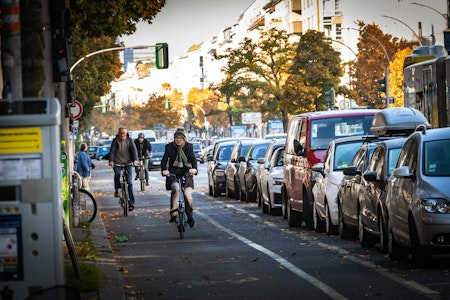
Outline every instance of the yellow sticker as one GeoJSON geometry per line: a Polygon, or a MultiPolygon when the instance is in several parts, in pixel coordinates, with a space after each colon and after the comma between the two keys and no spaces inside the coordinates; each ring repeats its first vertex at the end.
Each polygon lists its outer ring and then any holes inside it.
{"type": "Polygon", "coordinates": [[[0,154],[11,153],[18,153],[41,152],[42,150],[42,133],[41,128],[37,127],[26,127],[22,128],[0,128],[0,154]]]}

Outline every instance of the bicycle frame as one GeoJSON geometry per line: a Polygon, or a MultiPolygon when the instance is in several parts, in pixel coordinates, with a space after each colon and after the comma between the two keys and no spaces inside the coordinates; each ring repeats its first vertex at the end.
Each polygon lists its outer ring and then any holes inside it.
{"type": "Polygon", "coordinates": [[[182,183],[183,177],[177,179],[178,184],[179,188],[179,199],[178,212],[178,216],[177,225],[180,236],[180,239],[183,239],[186,226],[186,213],[185,209],[184,192],[184,188],[182,183]]]}
{"type": "Polygon", "coordinates": [[[145,158],[141,158],[140,160],[139,158],[139,171],[138,176],[139,174],[140,185],[141,191],[145,191],[145,185],[146,181],[145,176],[145,158]]]}
{"type": "Polygon", "coordinates": [[[121,185],[121,190],[120,203],[123,209],[123,214],[124,216],[128,216],[129,197],[128,190],[128,170],[127,165],[117,165],[115,166],[120,167],[121,171],[120,181],[121,185]]]}

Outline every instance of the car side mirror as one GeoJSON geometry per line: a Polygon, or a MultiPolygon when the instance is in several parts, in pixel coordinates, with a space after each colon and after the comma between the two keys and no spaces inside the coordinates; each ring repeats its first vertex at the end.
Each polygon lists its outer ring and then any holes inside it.
{"type": "Polygon", "coordinates": [[[411,172],[409,166],[404,166],[394,169],[393,174],[393,176],[401,178],[405,178],[414,179],[414,174],[411,174],[411,172]]]}
{"type": "Polygon", "coordinates": [[[364,179],[369,182],[378,182],[381,180],[377,178],[377,173],[373,171],[368,171],[364,173],[363,176],[364,179]]]}
{"type": "Polygon", "coordinates": [[[357,170],[358,169],[354,166],[349,166],[351,167],[347,167],[343,169],[343,173],[344,175],[353,176],[360,175],[361,173],[361,171],[357,170]]]}
{"type": "Polygon", "coordinates": [[[244,156],[240,156],[238,159],[239,162],[245,162],[246,161],[244,156]]]}
{"type": "Polygon", "coordinates": [[[264,158],[258,158],[257,161],[258,164],[264,164],[265,162],[264,158]]]}
{"type": "Polygon", "coordinates": [[[213,156],[212,155],[208,155],[207,157],[207,161],[213,161],[213,156]]]}
{"type": "Polygon", "coordinates": [[[294,151],[297,156],[302,156],[304,155],[303,150],[303,148],[299,141],[296,139],[293,140],[293,145],[294,151]]]}
{"type": "Polygon", "coordinates": [[[317,163],[313,165],[311,169],[316,172],[320,173],[323,177],[325,177],[324,164],[322,163],[317,163]]]}

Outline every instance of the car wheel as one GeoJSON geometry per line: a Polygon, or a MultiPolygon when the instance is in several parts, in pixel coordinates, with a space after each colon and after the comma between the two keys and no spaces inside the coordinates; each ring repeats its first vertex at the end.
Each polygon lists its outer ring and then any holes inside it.
{"type": "Polygon", "coordinates": [[[319,216],[315,205],[313,205],[313,222],[315,231],[321,233],[325,231],[325,223],[321,218],[320,220],[320,216],[319,216]]]}
{"type": "Polygon", "coordinates": [[[212,191],[213,197],[217,197],[221,195],[220,194],[217,190],[214,184],[212,187],[212,191]]]}
{"type": "Polygon", "coordinates": [[[379,239],[381,251],[384,253],[388,253],[389,248],[388,247],[388,238],[387,227],[385,217],[383,213],[380,213],[378,217],[378,221],[379,235],[380,235],[379,239]]]}
{"type": "Polygon", "coordinates": [[[269,208],[268,207],[268,206],[265,202],[264,197],[261,196],[261,203],[262,213],[268,213],[269,208]]]}
{"type": "Polygon", "coordinates": [[[337,225],[333,225],[331,218],[331,214],[329,205],[328,204],[326,200],[325,202],[325,206],[326,220],[325,218],[326,226],[326,233],[329,235],[336,235],[338,232],[338,227],[337,225]]]}
{"type": "Polygon", "coordinates": [[[256,202],[257,196],[257,195],[256,191],[249,191],[251,192],[246,192],[246,196],[245,197],[247,202],[256,202]]]}
{"type": "Polygon", "coordinates": [[[362,247],[374,247],[376,242],[376,237],[371,234],[367,231],[363,222],[363,218],[362,211],[360,208],[359,212],[358,221],[358,234],[360,243],[362,247]]]}
{"type": "Polygon", "coordinates": [[[312,230],[314,230],[313,215],[313,209],[314,202],[308,195],[307,191],[304,191],[303,196],[303,218],[305,222],[307,229],[312,230]]]}
{"type": "Polygon", "coordinates": [[[273,216],[280,215],[281,215],[281,207],[275,207],[274,204],[274,200],[271,193],[269,193],[268,198],[269,196],[268,213],[273,216]]]}
{"type": "Polygon", "coordinates": [[[302,219],[302,213],[293,210],[291,206],[290,201],[287,201],[287,215],[288,225],[291,227],[299,227],[301,224],[303,220],[302,219]]]}
{"type": "Polygon", "coordinates": [[[234,182],[234,192],[235,198],[236,200],[240,200],[241,199],[240,194],[240,188],[237,180],[235,177],[234,182]]]}
{"type": "Polygon", "coordinates": [[[338,220],[339,220],[338,224],[339,234],[341,239],[350,239],[354,238],[354,231],[349,228],[348,227],[345,223],[342,210],[340,204],[338,207],[338,220]]]}
{"type": "Polygon", "coordinates": [[[246,192],[244,193],[241,188],[240,190],[240,200],[244,202],[248,202],[247,199],[247,194],[246,192]]]}
{"type": "Polygon", "coordinates": [[[430,249],[426,246],[420,244],[417,228],[414,221],[411,216],[411,219],[409,223],[410,230],[411,248],[412,256],[414,264],[418,267],[425,267],[430,265],[431,261],[431,253],[430,249]]]}
{"type": "Polygon", "coordinates": [[[256,188],[256,201],[259,207],[261,207],[261,202],[262,204],[261,200],[262,202],[261,194],[258,188],[256,188]]]}
{"type": "Polygon", "coordinates": [[[396,241],[392,231],[392,225],[388,218],[388,242],[389,256],[391,260],[404,260],[408,257],[409,253],[408,249],[405,247],[401,245],[396,241]]]}
{"type": "Polygon", "coordinates": [[[211,186],[209,184],[209,195],[212,196],[213,194],[213,190],[211,186]]]}

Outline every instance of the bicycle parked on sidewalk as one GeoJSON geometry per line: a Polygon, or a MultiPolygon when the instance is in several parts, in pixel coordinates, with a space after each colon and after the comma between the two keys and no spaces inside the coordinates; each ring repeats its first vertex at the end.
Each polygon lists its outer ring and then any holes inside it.
{"type": "Polygon", "coordinates": [[[81,182],[81,176],[75,171],[73,171],[72,196],[73,194],[73,207],[75,222],[77,224],[86,222],[91,223],[95,218],[97,214],[97,204],[96,200],[92,194],[88,191],[84,189],[79,187],[81,182]]]}

